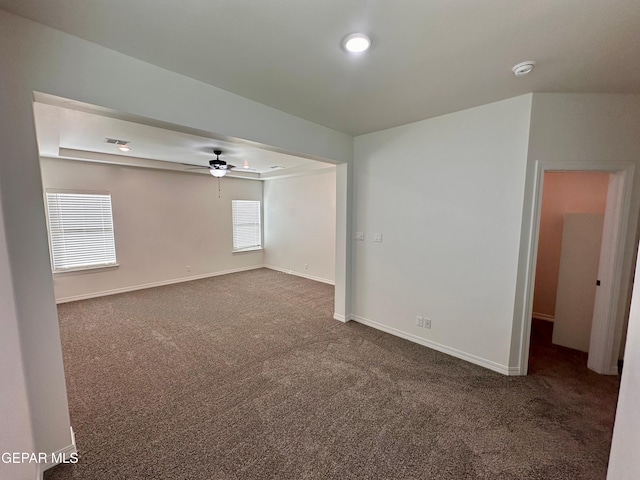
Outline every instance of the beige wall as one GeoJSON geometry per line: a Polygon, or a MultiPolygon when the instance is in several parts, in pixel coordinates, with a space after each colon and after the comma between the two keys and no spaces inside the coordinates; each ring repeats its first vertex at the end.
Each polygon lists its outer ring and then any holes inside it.
{"type": "Polygon", "coordinates": [[[264,185],[264,234],[265,248],[264,261],[267,266],[327,283],[335,283],[336,200],[336,171],[332,168],[330,172],[266,181],[264,185]]]}
{"type": "Polygon", "coordinates": [[[540,314],[545,317],[553,317],[556,306],[556,297],[562,240],[564,215],[568,213],[604,213],[605,209],[609,178],[609,174],[602,172],[546,172],[544,178],[543,195],[542,202],[533,309],[534,317],[540,314]]]}
{"type": "Polygon", "coordinates": [[[57,302],[192,278],[260,266],[263,262],[262,251],[232,254],[231,199],[262,200],[262,181],[227,178],[221,179],[221,196],[219,199],[217,180],[209,175],[137,168],[59,159],[41,159],[43,188],[111,192],[118,267],[78,273],[54,274],[54,286],[57,302]]]}

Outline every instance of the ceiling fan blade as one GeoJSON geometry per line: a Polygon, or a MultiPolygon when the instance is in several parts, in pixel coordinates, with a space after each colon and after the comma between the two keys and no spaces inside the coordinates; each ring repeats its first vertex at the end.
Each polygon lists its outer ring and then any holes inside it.
{"type": "Polygon", "coordinates": [[[210,167],[200,166],[197,166],[193,167],[187,168],[184,170],[188,170],[205,169],[210,169],[210,167]]]}
{"type": "Polygon", "coordinates": [[[236,166],[227,164],[226,166],[226,170],[227,170],[238,168],[236,166]]]}

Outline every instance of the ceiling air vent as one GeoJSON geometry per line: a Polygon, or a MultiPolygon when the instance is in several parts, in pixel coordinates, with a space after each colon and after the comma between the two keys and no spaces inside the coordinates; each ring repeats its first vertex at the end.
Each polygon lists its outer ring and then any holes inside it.
{"type": "Polygon", "coordinates": [[[105,142],[110,144],[119,145],[126,145],[131,142],[128,141],[111,138],[107,138],[109,137],[105,138],[105,142]]]}
{"type": "Polygon", "coordinates": [[[277,165],[274,165],[269,168],[276,170],[279,169],[284,169],[285,167],[277,165]]]}

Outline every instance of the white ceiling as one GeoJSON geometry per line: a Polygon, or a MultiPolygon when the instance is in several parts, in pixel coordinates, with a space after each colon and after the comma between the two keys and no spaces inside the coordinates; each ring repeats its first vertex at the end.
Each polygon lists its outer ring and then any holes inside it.
{"type": "Polygon", "coordinates": [[[640,2],[636,0],[333,0],[182,0],[178,1],[136,0],[0,0],[0,7],[77,36],[354,136],[534,91],[543,92],[640,93],[640,2]],[[355,58],[340,50],[339,39],[354,31],[365,31],[374,39],[370,53],[355,58]],[[537,68],[530,76],[516,79],[511,73],[511,66],[525,60],[537,60],[537,68]]]}

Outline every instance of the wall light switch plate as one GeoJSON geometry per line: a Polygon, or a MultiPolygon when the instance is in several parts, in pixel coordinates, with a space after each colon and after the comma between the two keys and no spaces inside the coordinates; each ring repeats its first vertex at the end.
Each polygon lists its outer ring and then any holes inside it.
{"type": "Polygon", "coordinates": [[[421,316],[417,316],[416,319],[416,325],[420,327],[423,327],[424,318],[421,316]]]}
{"type": "Polygon", "coordinates": [[[356,231],[355,240],[360,241],[364,241],[364,232],[357,232],[356,231]]]}
{"type": "Polygon", "coordinates": [[[374,242],[382,243],[382,233],[377,233],[375,234],[374,235],[374,242]]]}

